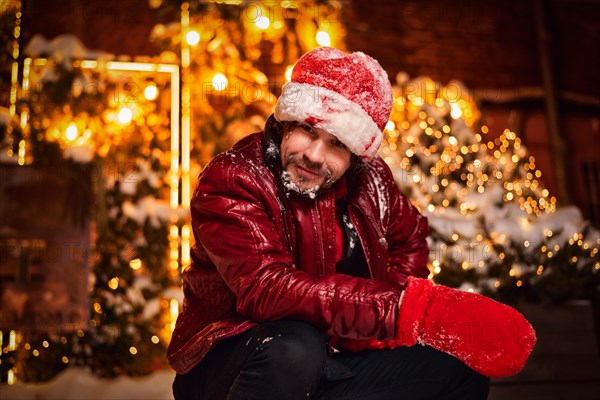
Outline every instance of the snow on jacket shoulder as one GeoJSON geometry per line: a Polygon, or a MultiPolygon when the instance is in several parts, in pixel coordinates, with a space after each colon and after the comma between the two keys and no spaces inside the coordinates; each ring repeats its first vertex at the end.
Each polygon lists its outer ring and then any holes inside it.
{"type": "Polygon", "coordinates": [[[242,140],[231,150],[216,157],[201,174],[191,203],[192,223],[196,242],[192,254],[193,263],[184,274],[184,308],[178,319],[168,352],[169,363],[179,373],[185,373],[195,366],[214,345],[223,339],[243,332],[258,322],[286,318],[305,320],[329,335],[360,339],[369,338],[388,339],[394,337],[398,302],[407,276],[427,276],[427,222],[397,190],[388,167],[380,158],[372,162],[353,177],[348,186],[348,212],[360,238],[373,280],[335,273],[335,197],[332,189],[311,200],[284,192],[276,171],[266,165],[264,154],[263,133],[256,133],[242,140]]]}

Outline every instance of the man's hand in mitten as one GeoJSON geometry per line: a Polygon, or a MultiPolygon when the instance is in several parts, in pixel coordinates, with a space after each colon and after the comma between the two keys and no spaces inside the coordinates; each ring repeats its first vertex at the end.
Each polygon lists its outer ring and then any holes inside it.
{"type": "Polygon", "coordinates": [[[401,301],[397,323],[396,341],[399,346],[411,346],[417,343],[428,345],[438,350],[451,354],[476,371],[490,377],[500,377],[516,374],[521,370],[536,342],[535,331],[525,318],[514,309],[478,294],[466,292],[439,285],[434,286],[428,279],[410,278],[401,301]]]}
{"type": "Polygon", "coordinates": [[[479,373],[491,377],[501,377],[516,374],[522,369],[536,341],[535,330],[520,313],[512,308],[481,295],[462,291],[439,285],[433,285],[429,280],[411,277],[402,296],[397,323],[396,339],[388,341],[342,339],[340,345],[352,351],[370,349],[393,348],[399,346],[411,346],[418,343],[429,346],[452,355],[479,373]]]}

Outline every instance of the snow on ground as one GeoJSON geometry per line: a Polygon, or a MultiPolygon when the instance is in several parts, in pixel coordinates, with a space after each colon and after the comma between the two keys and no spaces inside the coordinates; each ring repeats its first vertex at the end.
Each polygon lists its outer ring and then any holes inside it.
{"type": "Polygon", "coordinates": [[[82,368],[68,368],[52,380],[41,384],[26,384],[18,382],[12,385],[0,385],[0,399],[5,400],[111,400],[173,400],[171,387],[174,377],[174,371],[161,370],[144,377],[119,377],[115,379],[101,379],[82,368]]]}

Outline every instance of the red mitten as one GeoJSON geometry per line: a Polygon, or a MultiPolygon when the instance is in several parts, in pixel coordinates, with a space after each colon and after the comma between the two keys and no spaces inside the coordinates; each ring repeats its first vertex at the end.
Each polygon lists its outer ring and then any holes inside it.
{"type": "Polygon", "coordinates": [[[523,367],[536,342],[535,331],[525,318],[515,309],[478,294],[466,292],[439,285],[434,285],[427,279],[410,277],[401,301],[397,323],[396,343],[400,346],[412,346],[418,342],[454,356],[479,373],[491,377],[503,377],[518,373],[523,367]]]}

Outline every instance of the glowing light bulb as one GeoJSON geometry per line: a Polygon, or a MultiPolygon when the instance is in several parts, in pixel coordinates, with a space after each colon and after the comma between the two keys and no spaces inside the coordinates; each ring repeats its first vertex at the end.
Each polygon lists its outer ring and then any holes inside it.
{"type": "Polygon", "coordinates": [[[191,30],[193,31],[189,31],[186,35],[186,42],[191,46],[195,46],[199,43],[200,39],[200,36],[198,32],[191,30]]]}
{"type": "Polygon", "coordinates": [[[150,101],[155,100],[158,96],[158,90],[157,86],[153,83],[151,83],[145,88],[144,93],[144,95],[146,99],[150,101]]]}
{"type": "Polygon", "coordinates": [[[76,139],[78,135],[78,130],[77,126],[73,123],[72,123],[67,127],[65,136],[68,140],[72,141],[76,139]]]}
{"type": "Polygon", "coordinates": [[[316,40],[319,45],[324,46],[331,46],[331,40],[330,35],[326,32],[321,30],[317,32],[316,36],[316,40]]]}
{"type": "Polygon", "coordinates": [[[224,90],[228,83],[228,81],[226,77],[222,74],[220,73],[216,73],[218,74],[215,74],[212,80],[212,84],[215,90],[220,91],[224,90]]]}
{"type": "Polygon", "coordinates": [[[117,121],[122,124],[127,124],[131,122],[133,118],[133,114],[131,110],[128,108],[124,107],[119,110],[117,117],[117,121]]]}
{"type": "Polygon", "coordinates": [[[265,30],[270,26],[270,22],[269,18],[264,16],[261,16],[256,19],[255,24],[259,29],[265,30]]]}
{"type": "Polygon", "coordinates": [[[141,268],[142,264],[141,260],[138,258],[131,260],[129,266],[130,264],[130,268],[134,270],[138,270],[141,268]]]}
{"type": "Polygon", "coordinates": [[[451,115],[453,119],[457,119],[461,117],[462,113],[462,112],[458,104],[456,103],[451,103],[451,115]]]}
{"type": "Polygon", "coordinates": [[[115,290],[118,288],[119,282],[119,278],[115,277],[113,277],[113,278],[109,280],[108,285],[111,289],[115,290]]]}
{"type": "Polygon", "coordinates": [[[286,69],[285,73],[285,77],[288,82],[291,81],[292,72],[293,68],[293,66],[288,66],[286,69]]]}

